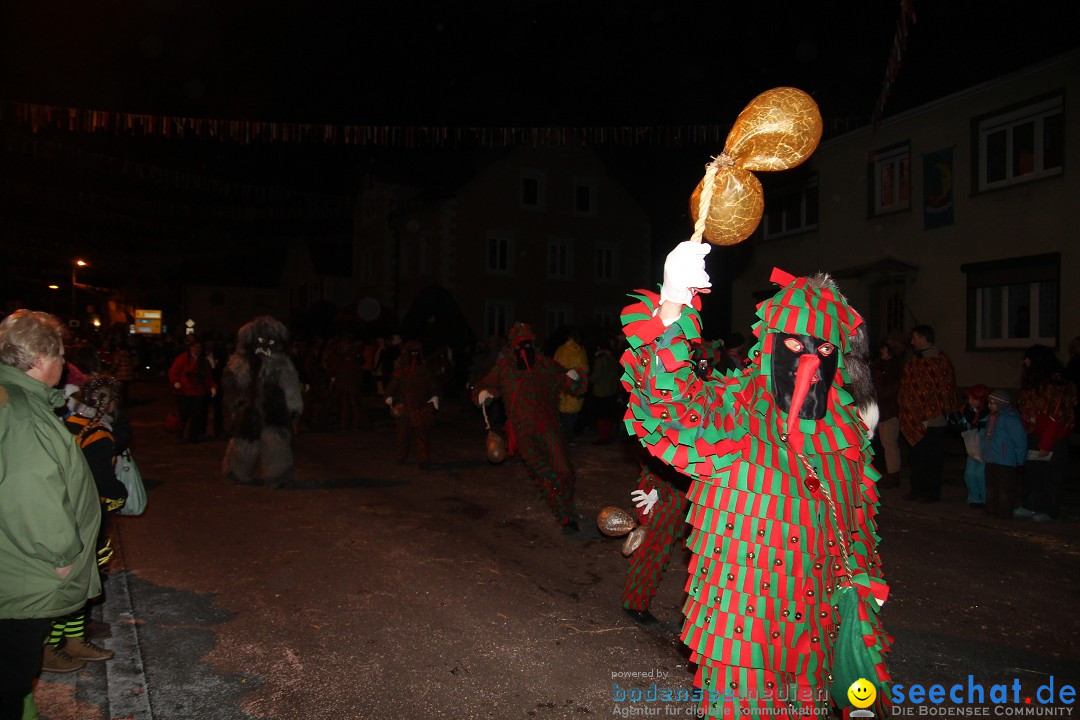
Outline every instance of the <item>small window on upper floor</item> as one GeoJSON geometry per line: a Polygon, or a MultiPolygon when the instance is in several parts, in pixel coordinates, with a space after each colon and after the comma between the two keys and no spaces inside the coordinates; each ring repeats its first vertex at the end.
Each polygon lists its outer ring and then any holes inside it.
{"type": "Polygon", "coordinates": [[[551,278],[558,279],[571,279],[573,275],[573,245],[570,240],[562,238],[549,238],[548,243],[547,276],[551,278]]]}
{"type": "Polygon", "coordinates": [[[513,273],[513,240],[509,235],[498,233],[489,233],[487,239],[485,268],[489,274],[500,274],[507,275],[513,273]]]}
{"type": "Polygon", "coordinates": [[[530,171],[523,171],[521,175],[520,186],[520,203],[522,208],[539,209],[545,208],[545,186],[544,177],[542,173],[530,171]]]}
{"type": "Polygon", "coordinates": [[[596,195],[595,184],[592,180],[576,179],[574,183],[574,212],[578,215],[593,216],[596,212],[596,195]]]}
{"type": "Polygon", "coordinates": [[[596,248],[595,279],[599,281],[612,281],[616,279],[617,268],[616,267],[616,248],[609,246],[601,246],[596,248]]]}
{"type": "Polygon", "coordinates": [[[1020,106],[978,118],[973,122],[976,187],[981,191],[988,190],[1061,174],[1064,167],[1064,107],[1062,94],[1058,93],[1049,97],[1027,102],[1020,106]]]}
{"type": "Polygon", "coordinates": [[[818,224],[818,179],[815,175],[799,183],[779,187],[771,191],[766,191],[766,197],[763,233],[764,239],[772,239],[816,229],[818,224]]]}
{"type": "Polygon", "coordinates": [[[911,180],[910,175],[910,146],[905,143],[871,153],[868,165],[870,180],[868,187],[870,196],[869,215],[874,216],[909,209],[911,180]]]}

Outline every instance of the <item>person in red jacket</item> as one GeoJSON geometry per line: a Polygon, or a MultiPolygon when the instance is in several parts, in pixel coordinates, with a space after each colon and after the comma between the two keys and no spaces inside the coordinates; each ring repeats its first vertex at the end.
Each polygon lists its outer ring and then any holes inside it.
{"type": "Polygon", "coordinates": [[[178,434],[182,440],[186,436],[188,441],[193,443],[201,440],[205,429],[209,399],[217,394],[217,388],[209,364],[202,350],[202,343],[193,336],[189,336],[187,342],[188,346],[187,351],[177,357],[171,365],[168,375],[176,396],[180,427],[178,434]]]}

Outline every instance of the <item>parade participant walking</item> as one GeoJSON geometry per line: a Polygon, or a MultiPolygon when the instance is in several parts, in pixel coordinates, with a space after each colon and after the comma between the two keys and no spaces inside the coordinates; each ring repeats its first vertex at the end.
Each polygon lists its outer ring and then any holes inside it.
{"type": "Polygon", "coordinates": [[[227,407],[233,418],[232,436],[228,444],[223,462],[223,474],[228,481],[244,484],[254,484],[260,480],[270,487],[279,488],[287,486],[293,479],[293,457],[291,443],[295,426],[303,410],[302,397],[298,374],[286,351],[288,332],[284,325],[271,316],[260,316],[241,327],[238,332],[236,349],[229,358],[223,377],[227,407]]]}
{"type": "Polygon", "coordinates": [[[85,458],[53,410],[63,405],[63,393],[55,388],[64,366],[63,324],[48,313],[18,310],[0,322],[0,720],[21,719],[25,701],[41,666],[43,645],[51,619],[81,609],[87,600],[100,594],[101,585],[96,563],[96,541],[101,520],[97,490],[85,458]]]}
{"type": "MultiPolygon", "coordinates": [[[[575,369],[581,374],[588,374],[590,369],[587,355],[584,348],[580,343],[580,337],[578,331],[574,328],[567,328],[566,333],[566,340],[556,349],[553,360],[565,369],[575,369]]],[[[577,422],[584,403],[584,398],[570,393],[561,393],[559,399],[559,420],[569,444],[574,445],[577,422]]]]}
{"type": "Polygon", "coordinates": [[[877,614],[887,595],[876,545],[877,473],[871,466],[870,438],[876,417],[863,322],[827,275],[797,278],[775,269],[772,279],[782,289],[759,306],[755,344],[745,373],[701,379],[694,371],[693,345],[701,336],[698,293],[711,287],[703,262],[710,246],[689,241],[680,244],[667,258],[661,294],[639,290],[637,301],[623,311],[623,324],[632,349],[624,357],[624,385],[631,394],[626,421],[649,452],[691,477],[688,547],[692,553],[681,637],[697,667],[695,685],[702,689],[702,709],[710,718],[760,707],[808,712],[847,705],[846,688],[860,676],[876,686],[881,700],[889,675],[883,660],[890,643],[877,614]]]}
{"type": "Polygon", "coordinates": [[[187,441],[195,443],[201,440],[205,431],[207,416],[208,402],[217,392],[217,386],[213,378],[210,366],[203,352],[202,343],[192,335],[187,337],[187,350],[175,358],[168,372],[169,379],[172,384],[176,398],[179,417],[179,435],[182,440],[187,432],[187,441]]]}
{"type": "Polygon", "coordinates": [[[421,344],[415,340],[404,344],[403,350],[397,361],[387,389],[386,404],[392,408],[400,407],[397,417],[396,455],[398,463],[405,463],[411,446],[415,442],[417,461],[421,469],[428,469],[430,462],[430,433],[439,405],[440,388],[430,367],[425,363],[421,344]]]}
{"type": "Polygon", "coordinates": [[[649,457],[642,461],[637,488],[631,495],[636,507],[638,526],[648,529],[641,544],[630,556],[622,597],[624,610],[635,620],[645,625],[658,622],[649,609],[658,590],[660,581],[678,541],[682,535],[686,512],[685,491],[689,481],[670,467],[653,458],[649,457]]]}
{"type": "Polygon", "coordinates": [[[574,504],[575,476],[566,441],[557,418],[559,394],[565,392],[581,395],[587,387],[587,379],[574,369],[565,370],[546,357],[536,352],[534,345],[537,336],[530,325],[518,322],[510,329],[506,348],[487,375],[473,388],[473,399],[480,406],[497,397],[501,397],[507,414],[508,452],[520,454],[530,475],[541,491],[556,520],[567,533],[578,532],[577,512],[574,504]]]}

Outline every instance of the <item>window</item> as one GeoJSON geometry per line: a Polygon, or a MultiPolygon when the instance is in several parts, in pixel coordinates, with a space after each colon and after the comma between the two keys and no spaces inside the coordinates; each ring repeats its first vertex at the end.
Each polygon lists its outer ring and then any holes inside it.
{"type": "Polygon", "coordinates": [[[814,176],[799,184],[784,186],[767,193],[766,208],[764,219],[764,238],[771,239],[815,229],[818,223],[818,179],[814,176]]]}
{"type": "Polygon", "coordinates": [[[960,268],[967,274],[968,316],[968,347],[978,349],[1011,349],[1024,348],[1035,343],[1056,347],[1058,342],[1060,319],[1060,254],[1055,253],[964,265],[960,268]]]}
{"type": "Polygon", "coordinates": [[[910,147],[907,143],[878,151],[871,154],[869,166],[871,174],[870,193],[870,216],[910,209],[910,147]]]}
{"type": "Polygon", "coordinates": [[[522,171],[520,185],[520,201],[523,208],[543,209],[545,205],[544,177],[543,174],[535,171],[522,171]]]}
{"type": "Polygon", "coordinates": [[[573,206],[575,214],[580,215],[592,216],[595,215],[595,182],[590,180],[576,179],[574,183],[574,191],[573,206]]]}
{"type": "Polygon", "coordinates": [[[616,252],[614,247],[606,246],[600,246],[596,250],[595,279],[601,281],[611,281],[615,280],[616,272],[616,252]]]}
{"type": "Polygon", "coordinates": [[[976,184],[979,190],[987,190],[1063,173],[1064,159],[1064,115],[1062,94],[1057,94],[1052,97],[1027,103],[1017,108],[976,119],[974,124],[977,144],[976,163],[976,184]]]}
{"type": "Polygon", "coordinates": [[[499,300],[487,300],[485,304],[484,329],[486,337],[505,338],[509,327],[512,314],[512,305],[509,301],[499,300]]]}
{"type": "Polygon", "coordinates": [[[500,233],[489,233],[487,238],[486,269],[489,274],[510,274],[513,269],[512,257],[513,243],[512,239],[509,235],[500,233]]]}
{"type": "Polygon", "coordinates": [[[570,279],[573,274],[573,246],[570,240],[558,238],[549,238],[548,244],[547,267],[547,274],[549,278],[562,279],[570,279]]]}
{"type": "Polygon", "coordinates": [[[548,336],[553,335],[556,331],[565,326],[570,324],[571,310],[569,306],[565,304],[551,304],[546,307],[545,311],[546,331],[548,336]]]}

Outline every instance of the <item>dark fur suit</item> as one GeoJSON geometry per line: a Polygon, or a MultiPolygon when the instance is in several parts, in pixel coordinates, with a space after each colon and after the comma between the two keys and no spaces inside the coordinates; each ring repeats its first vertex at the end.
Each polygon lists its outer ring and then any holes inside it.
{"type": "Polygon", "coordinates": [[[271,316],[259,316],[239,329],[237,347],[229,359],[223,377],[226,406],[233,417],[233,432],[223,460],[223,472],[226,479],[238,483],[257,483],[260,479],[268,486],[278,488],[289,484],[293,478],[293,459],[291,445],[293,423],[302,413],[301,390],[296,370],[286,352],[287,328],[271,316]]]}

